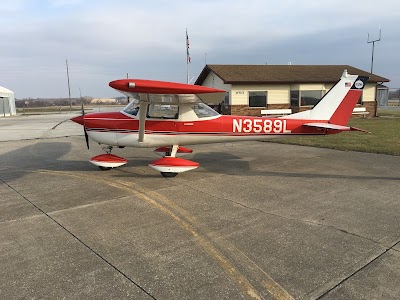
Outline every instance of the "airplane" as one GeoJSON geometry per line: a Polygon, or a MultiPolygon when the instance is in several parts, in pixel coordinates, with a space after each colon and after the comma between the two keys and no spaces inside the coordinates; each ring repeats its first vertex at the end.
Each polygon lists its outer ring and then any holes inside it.
{"type": "Polygon", "coordinates": [[[197,144],[218,143],[263,140],[268,138],[307,135],[323,135],[334,134],[346,131],[367,131],[346,125],[369,77],[348,74],[345,69],[340,79],[321,99],[312,109],[282,117],[258,117],[227,115],[221,115],[206,104],[207,102],[220,103],[225,96],[225,90],[195,85],[151,80],[135,79],[121,79],[110,82],[109,86],[134,99],[120,112],[102,112],[85,114],[82,106],[82,115],[70,119],[83,126],[87,146],[89,149],[89,138],[102,145],[106,153],[91,158],[90,162],[97,166],[102,170],[107,170],[121,166],[129,162],[124,158],[111,154],[113,147],[153,147],[162,158],[150,162],[149,166],[161,173],[165,177],[174,177],[179,173],[196,169],[200,164],[180,157],[193,151],[185,146],[197,144]]]}

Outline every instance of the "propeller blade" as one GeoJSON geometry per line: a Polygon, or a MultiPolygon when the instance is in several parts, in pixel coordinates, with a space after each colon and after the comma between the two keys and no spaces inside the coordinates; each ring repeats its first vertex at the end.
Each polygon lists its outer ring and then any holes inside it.
{"type": "MultiPolygon", "coordinates": [[[[89,138],[87,133],[86,128],[84,124],[84,123],[83,121],[83,125],[84,131],[85,139],[87,147],[88,150],[89,148],[89,138]]],[[[83,119],[84,120],[85,113],[83,103],[83,99],[81,102],[81,111],[83,119]]]]}
{"type": "Polygon", "coordinates": [[[83,103],[83,101],[81,101],[81,113],[84,117],[85,113],[83,103]]]}
{"type": "Polygon", "coordinates": [[[89,139],[85,126],[84,127],[84,131],[85,139],[87,147],[88,150],[89,148],[89,139]]]}

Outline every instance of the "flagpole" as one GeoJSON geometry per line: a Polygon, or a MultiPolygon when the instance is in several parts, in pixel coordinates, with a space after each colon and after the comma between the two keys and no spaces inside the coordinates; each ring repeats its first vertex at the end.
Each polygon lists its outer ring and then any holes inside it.
{"type": "Polygon", "coordinates": [[[186,30],[186,55],[187,53],[186,58],[186,74],[187,84],[189,84],[189,65],[190,61],[189,50],[189,40],[187,31],[187,27],[186,30]]]}
{"type": "Polygon", "coordinates": [[[189,66],[187,61],[186,73],[187,85],[189,82],[189,66]]]}

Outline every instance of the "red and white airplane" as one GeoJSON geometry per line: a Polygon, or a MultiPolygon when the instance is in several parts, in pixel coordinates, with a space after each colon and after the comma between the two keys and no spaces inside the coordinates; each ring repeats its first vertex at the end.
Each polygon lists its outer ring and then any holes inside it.
{"type": "Polygon", "coordinates": [[[225,96],[226,91],[202,86],[158,81],[135,79],[123,79],[110,82],[109,86],[135,99],[119,112],[88,113],[71,119],[72,121],[83,125],[87,144],[89,138],[107,147],[102,148],[108,153],[93,157],[90,161],[104,170],[121,166],[127,163],[126,159],[111,154],[112,147],[158,147],[155,151],[163,157],[150,162],[149,166],[160,172],[165,177],[173,177],[180,173],[197,168],[199,163],[177,157],[192,152],[186,145],[261,140],[273,137],[281,137],[295,135],[322,135],[339,133],[343,131],[362,130],[357,128],[346,126],[349,119],[367,81],[368,77],[349,75],[345,70],[339,81],[330,89],[313,109],[281,117],[272,118],[226,115],[221,115],[208,106],[204,102],[220,102],[225,96]]]}

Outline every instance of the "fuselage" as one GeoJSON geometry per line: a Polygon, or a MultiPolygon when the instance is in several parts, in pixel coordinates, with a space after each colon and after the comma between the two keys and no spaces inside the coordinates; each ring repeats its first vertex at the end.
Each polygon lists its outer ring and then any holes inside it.
{"type": "MultiPolygon", "coordinates": [[[[331,133],[338,133],[325,130],[304,127],[302,124],[311,122],[308,120],[302,120],[279,118],[272,118],[241,116],[219,115],[191,121],[175,119],[151,118],[146,118],[144,139],[140,143],[138,138],[139,132],[139,121],[137,117],[123,112],[91,113],[85,115],[82,121],[90,138],[98,143],[112,146],[129,147],[155,147],[175,145],[186,145],[257,140],[294,135],[319,135],[331,133]]],[[[325,121],[313,120],[313,122],[327,122],[325,121]]]]}

